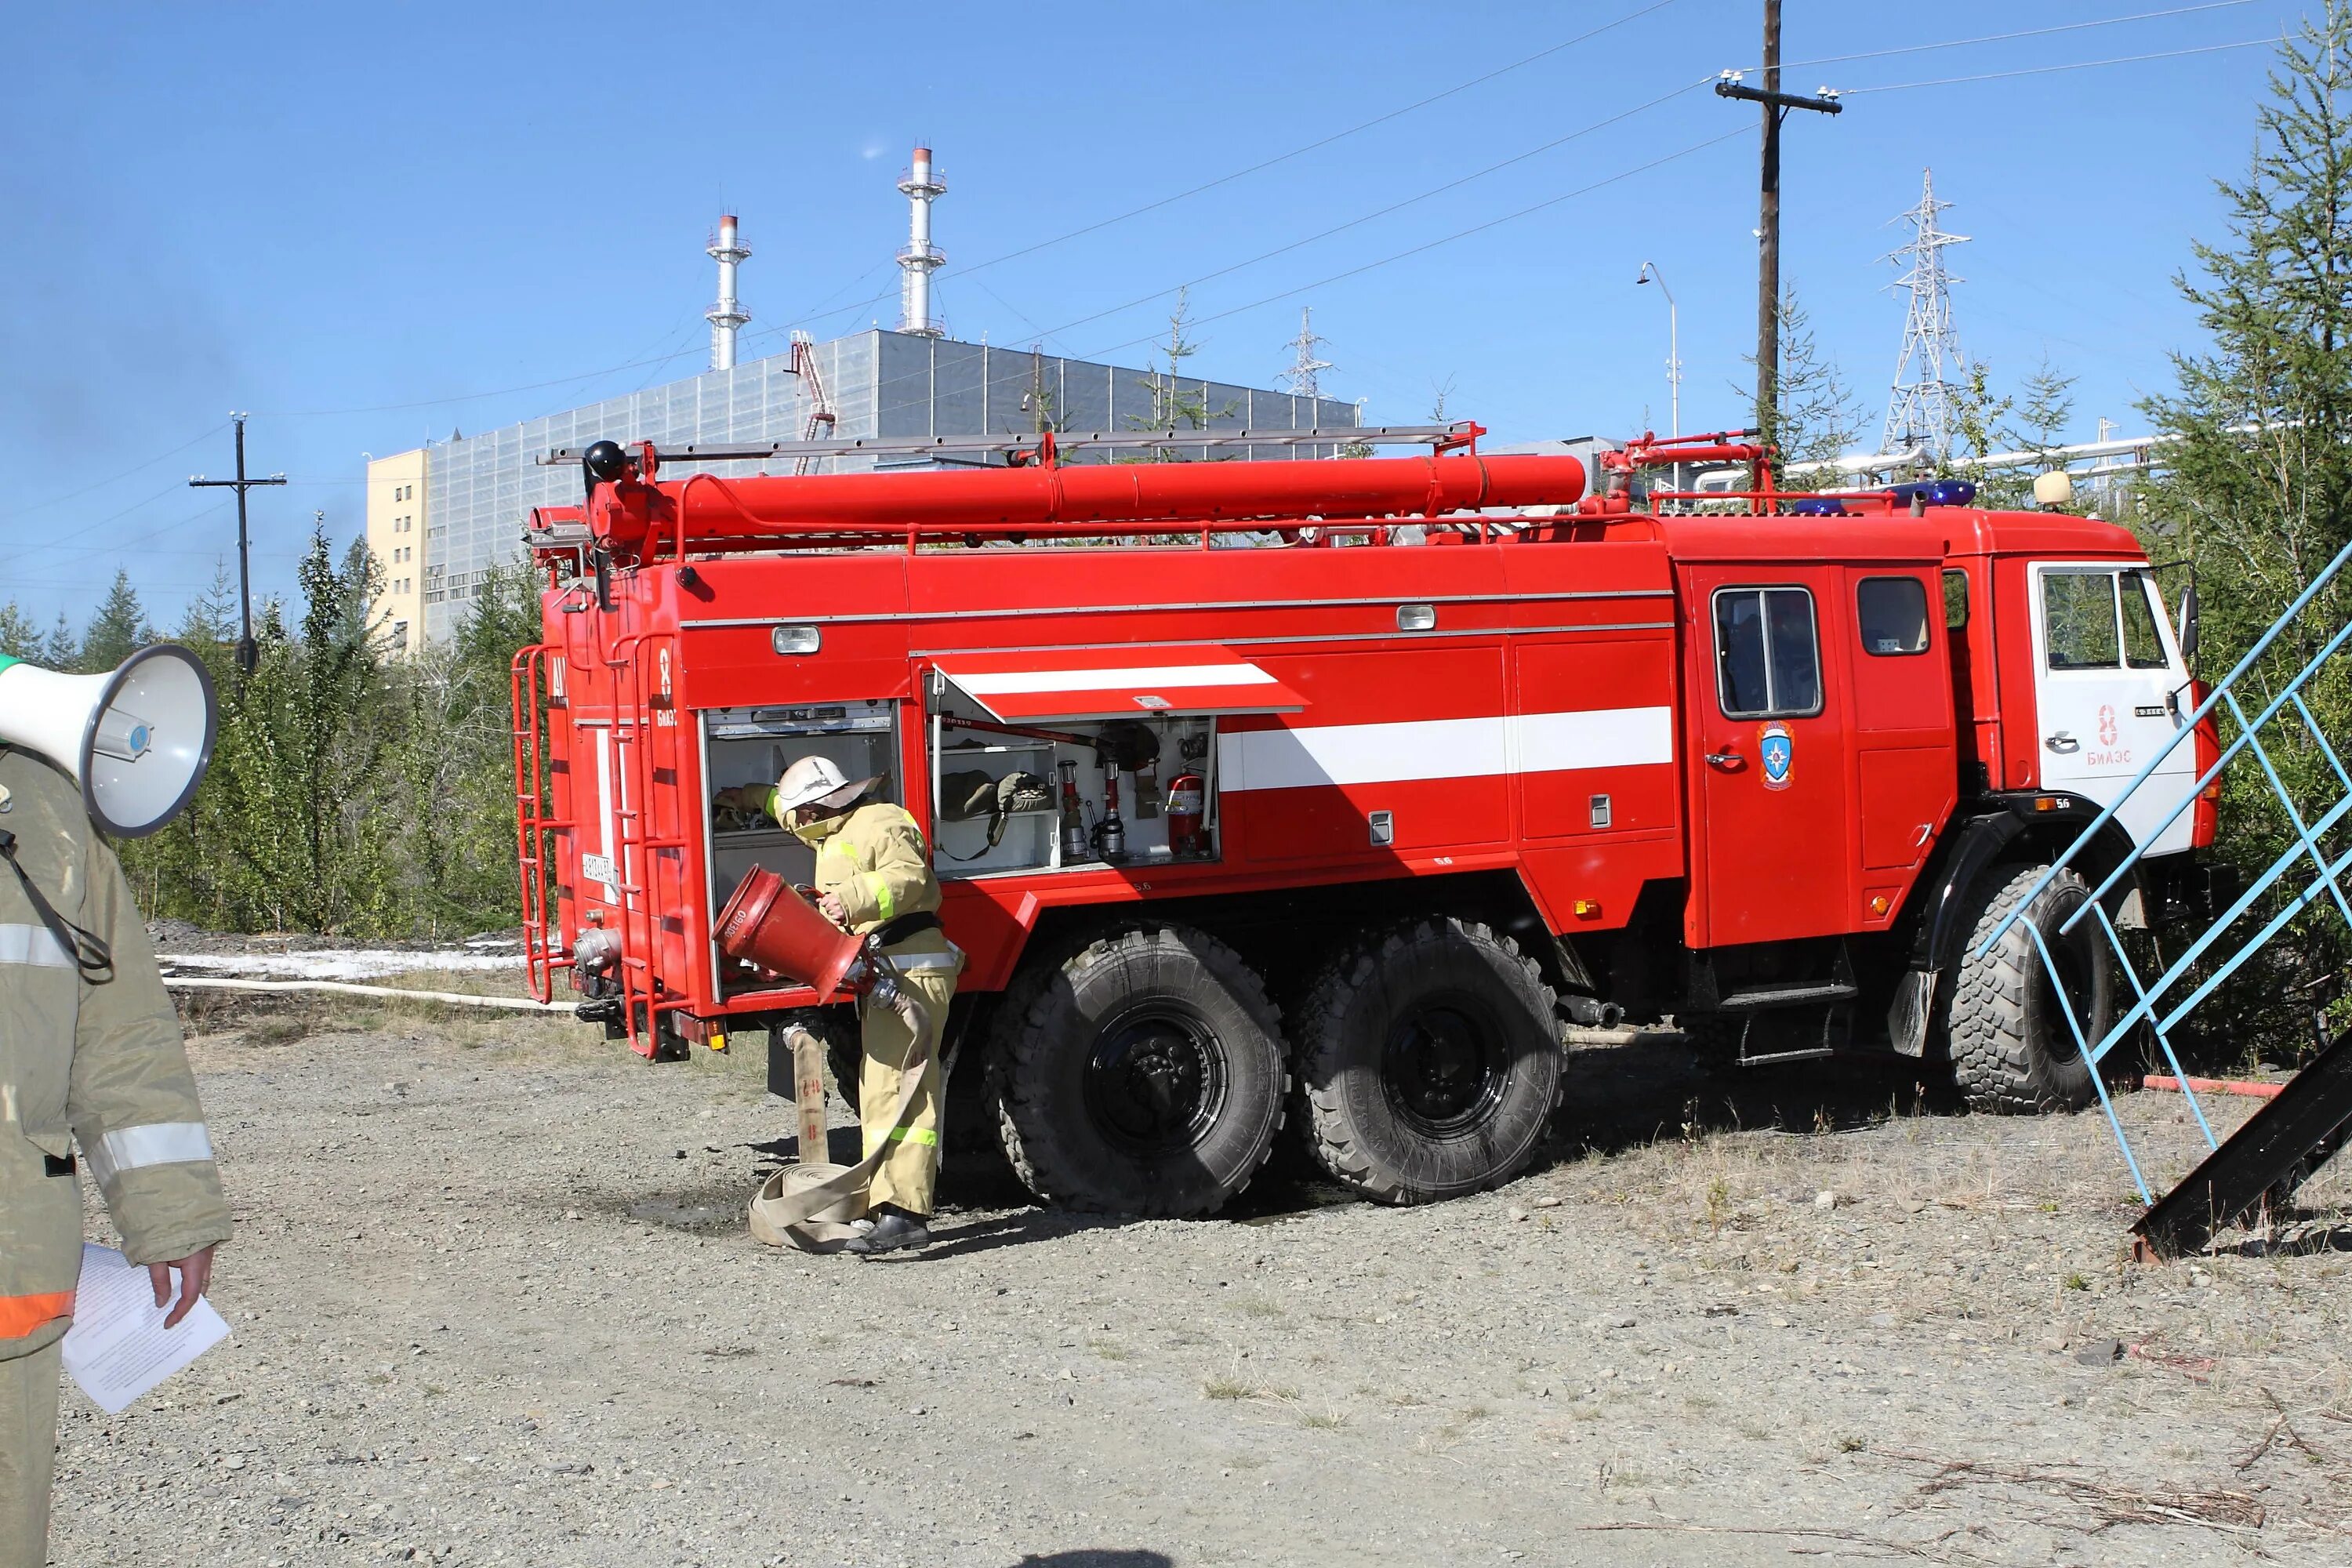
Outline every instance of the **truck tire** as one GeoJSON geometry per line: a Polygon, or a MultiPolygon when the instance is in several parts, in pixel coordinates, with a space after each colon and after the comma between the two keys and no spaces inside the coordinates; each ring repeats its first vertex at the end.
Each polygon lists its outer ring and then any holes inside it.
{"type": "Polygon", "coordinates": [[[1259,978],[1224,944],[1197,930],[1171,924],[1129,930],[1093,942],[1057,965],[1042,964],[1016,983],[998,1012],[990,1057],[1003,1148],[1022,1183],[1047,1202],[1084,1210],[1169,1218],[1210,1214],[1243,1190],[1266,1160],[1283,1119],[1288,1080],[1278,1016],[1259,978]]]}
{"type": "Polygon", "coordinates": [[[1515,943],[1485,926],[1450,919],[1423,919],[1374,935],[1338,956],[1320,973],[1297,1024],[1307,1142],[1317,1160],[1334,1178],[1373,1200],[1402,1205],[1452,1197],[1499,1184],[1519,1171],[1533,1155],[1560,1097],[1562,1048],[1551,991],[1515,943]]]}
{"type": "Polygon", "coordinates": [[[1973,956],[1979,944],[2024,900],[2049,867],[1992,867],[1972,890],[1979,902],[1950,988],[1945,1033],[1957,1084],[1974,1110],[2022,1115],[2081,1109],[2094,1101],[2096,1088],[2025,921],[2032,921],[2047,942],[2088,1038],[2095,1042],[2112,1026],[2115,1014],[2115,967],[2095,925],[2086,921],[2062,937],[2058,926],[2090,898],[2088,884],[2070,868],[2062,870],[2028,910],[1981,958],[1973,956]]]}

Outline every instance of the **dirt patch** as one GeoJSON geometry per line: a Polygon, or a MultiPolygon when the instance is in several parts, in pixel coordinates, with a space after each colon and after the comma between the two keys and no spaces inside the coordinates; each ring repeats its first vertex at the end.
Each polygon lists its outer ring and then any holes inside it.
{"type": "MultiPolygon", "coordinates": [[[[1927,1560],[1964,1563],[2342,1562],[2352,1550],[2352,1191],[2331,1171],[2277,1234],[2157,1268],[2126,1260],[2129,1183],[2099,1116],[2029,1121],[1953,1116],[1900,1071],[1869,1078],[1841,1067],[1739,1079],[1706,1077],[1664,1036],[1578,1053],[1556,1147],[1538,1172],[1496,1193],[1423,1210],[1374,1209],[1297,1174],[1263,1181],[1220,1220],[1136,1223],[1027,1208],[985,1161],[952,1162],[940,1244],[921,1258],[861,1262],[762,1250],[736,1220],[754,1184],[791,1146],[790,1111],[764,1099],[757,1051],[655,1068],[565,1019],[367,1015],[328,1009],[212,1016],[194,1048],[240,1226],[217,1290],[236,1337],[148,1402],[110,1419],[69,1392],[57,1521],[57,1561],[314,1563],[1114,1565],[1927,1560]]],[[[2184,1172],[2200,1145],[2177,1095],[2120,1101],[2153,1167],[2184,1172]]]]}

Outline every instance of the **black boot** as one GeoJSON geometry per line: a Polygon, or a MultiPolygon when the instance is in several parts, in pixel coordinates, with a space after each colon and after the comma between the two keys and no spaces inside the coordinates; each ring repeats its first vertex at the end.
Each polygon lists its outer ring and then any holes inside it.
{"type": "Polygon", "coordinates": [[[862,1255],[876,1255],[901,1249],[919,1249],[929,1245],[932,1238],[922,1216],[887,1204],[877,1210],[870,1231],[848,1240],[845,1250],[862,1255]]]}

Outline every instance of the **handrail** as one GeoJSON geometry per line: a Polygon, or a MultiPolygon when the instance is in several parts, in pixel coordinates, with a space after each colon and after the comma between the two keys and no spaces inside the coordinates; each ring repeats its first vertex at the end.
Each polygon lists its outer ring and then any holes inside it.
{"type": "MultiPolygon", "coordinates": [[[[1970,956],[1980,957],[2003,935],[2043,889],[2185,740],[2192,739],[2198,724],[2212,711],[2223,696],[2352,557],[2352,544],[2347,544],[2210,691],[2205,700],[2108,805],[2105,806],[2006,919],[1974,949],[1970,956]]],[[[2315,672],[2322,662],[2352,637],[2352,623],[2346,625],[2253,722],[2255,728],[2269,721],[2287,698],[2315,672]]],[[[2168,826],[2252,734],[2251,728],[2240,736],[2165,819],[2168,826]]],[[[2120,870],[2100,884],[2099,894],[2108,891],[2120,870]]],[[[2135,863],[2143,851],[2137,846],[2126,864],[2135,863]]]]}
{"type": "Polygon", "coordinates": [[[2105,805],[2000,921],[1969,951],[1979,960],[2021,921],[2045,972],[2057,973],[2050,945],[2093,919],[2132,994],[2094,1042],[2064,985],[2050,987],[2143,1200],[2155,1201],[2108,1093],[2100,1067],[2116,1046],[2145,1023],[2177,1079],[2209,1149],[2221,1145],[2181,1066],[2171,1034],[2199,1007],[2304,912],[2327,901],[2352,928],[2352,902],[2340,880],[2352,870],[2352,847],[2331,855],[2326,837],[2352,816],[2352,773],[2303,693],[2309,683],[2352,643],[2352,619],[2338,628],[2250,716],[2238,689],[2352,562],[2352,544],[2347,544],[2304,587],[2122,789],[2105,805]],[[2201,931],[2144,983],[2106,904],[2110,895],[2234,760],[2252,755],[2291,827],[2286,845],[2201,931]],[[2081,904],[2048,931],[2026,914],[2063,872],[2079,864],[2113,821],[2144,794],[2167,760],[2225,711],[2239,731],[2149,829],[2142,832],[2081,904]],[[2341,796],[2314,816],[2300,805],[2262,734],[2291,709],[2326,764],[2341,796]],[[2259,902],[2283,889],[2290,895],[2251,933],[2231,934],[2259,902]],[[2227,937],[2236,945],[2182,995],[2175,993],[2223,946],[2227,937]]]}

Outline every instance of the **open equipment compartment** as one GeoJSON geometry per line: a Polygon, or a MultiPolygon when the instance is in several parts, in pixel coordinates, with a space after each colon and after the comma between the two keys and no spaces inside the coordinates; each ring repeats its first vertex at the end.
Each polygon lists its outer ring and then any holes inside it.
{"type": "Polygon", "coordinates": [[[1303,700],[1259,668],[1224,648],[1129,647],[1115,649],[1075,649],[942,657],[927,684],[936,866],[942,876],[965,879],[1013,872],[1206,861],[1219,859],[1216,768],[1217,719],[1223,714],[1297,712],[1303,700]]]}
{"type": "MultiPolygon", "coordinates": [[[[819,754],[834,762],[850,782],[879,776],[881,797],[900,801],[897,700],[867,700],[707,710],[702,716],[704,809],[709,816],[709,908],[719,909],[749,869],[758,864],[798,887],[814,881],[814,854],[808,846],[771,817],[727,820],[714,808],[715,796],[724,788],[772,786],[793,760],[819,754]]],[[[714,943],[712,956],[723,990],[774,984],[718,953],[714,943]]]]}

